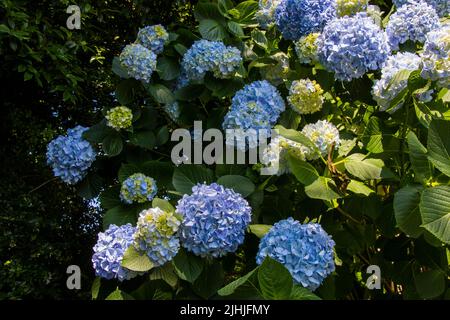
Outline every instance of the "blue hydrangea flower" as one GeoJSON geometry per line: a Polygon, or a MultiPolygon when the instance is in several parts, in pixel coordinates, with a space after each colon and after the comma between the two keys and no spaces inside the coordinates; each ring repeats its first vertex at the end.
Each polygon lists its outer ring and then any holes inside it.
{"type": "Polygon", "coordinates": [[[147,26],[139,30],[137,37],[136,43],[138,43],[142,45],[156,54],[160,54],[163,50],[166,42],[169,38],[169,35],[165,28],[161,25],[154,25],[152,26],[147,26]]]}
{"type": "Polygon", "coordinates": [[[390,45],[393,50],[398,50],[400,44],[402,44],[409,40],[424,43],[426,34],[431,31],[440,27],[439,17],[433,7],[424,2],[408,2],[408,3],[400,7],[396,12],[392,14],[386,27],[386,32],[390,45]]]}
{"type": "Polygon", "coordinates": [[[306,125],[301,132],[303,134],[313,142],[317,148],[320,155],[311,150],[305,154],[308,160],[313,160],[319,158],[319,155],[325,156],[328,154],[329,150],[334,142],[336,150],[339,146],[340,142],[340,138],[338,129],[331,123],[325,120],[320,120],[315,123],[306,125]]]}
{"type": "Polygon", "coordinates": [[[259,0],[259,9],[256,13],[256,18],[259,24],[263,29],[267,29],[272,26],[275,22],[274,16],[276,8],[278,5],[282,0],[259,0]]]}
{"type": "Polygon", "coordinates": [[[427,34],[423,52],[421,53],[422,63],[422,71],[421,73],[422,77],[436,81],[440,87],[446,88],[450,89],[450,25],[446,25],[441,28],[433,31],[427,34]]]}
{"type": "Polygon", "coordinates": [[[47,164],[52,167],[54,175],[61,178],[61,180],[68,184],[74,184],[82,180],[86,175],[88,170],[96,158],[96,153],[90,143],[82,138],[82,133],[88,129],[81,126],[76,127],[68,130],[66,136],[59,136],[48,144],[47,149],[47,164]]]}
{"type": "Polygon", "coordinates": [[[335,269],[333,247],[334,249],[335,243],[332,239],[323,229],[320,224],[313,223],[301,224],[292,218],[287,218],[289,219],[278,221],[261,240],[256,259],[257,263],[261,264],[267,256],[283,264],[290,272],[295,282],[312,291],[316,290],[320,286],[324,279],[332,273],[335,269]]]}
{"type": "Polygon", "coordinates": [[[123,225],[119,227],[113,224],[111,224],[106,231],[98,234],[98,240],[93,249],[94,251],[92,258],[93,267],[97,276],[110,280],[111,279],[118,279],[119,281],[128,280],[138,275],[139,273],[132,271],[121,266],[124,254],[128,247],[133,244],[133,235],[135,231],[135,227],[130,224],[123,225]]]}
{"type": "Polygon", "coordinates": [[[239,245],[243,243],[246,229],[251,220],[251,209],[247,201],[240,194],[215,183],[209,185],[205,184],[199,184],[193,187],[191,195],[185,195],[178,202],[176,209],[177,213],[181,214],[183,219],[179,232],[180,239],[183,247],[199,256],[217,258],[236,251],[239,245]]]}
{"type": "MultiPolygon", "coordinates": [[[[270,136],[270,132],[272,128],[276,123],[280,115],[285,109],[285,104],[280,94],[276,88],[264,79],[263,81],[256,81],[246,86],[235,94],[232,100],[232,105],[230,110],[225,116],[223,124],[223,129],[237,129],[244,132],[253,129],[259,131],[265,131],[266,136],[270,136]]],[[[239,141],[239,136],[237,144],[240,149],[244,149],[249,146],[254,149],[258,144],[258,135],[249,135],[247,137],[241,136],[247,141],[239,141]]],[[[234,145],[234,141],[227,141],[227,144],[234,145]]]]}
{"type": "Polygon", "coordinates": [[[145,175],[141,173],[136,173],[127,178],[122,184],[120,192],[120,197],[122,201],[128,204],[132,204],[134,202],[143,203],[148,201],[152,201],[155,196],[157,192],[157,187],[156,183],[154,179],[145,175]]]}
{"type": "Polygon", "coordinates": [[[304,36],[314,32],[320,32],[329,21],[336,17],[336,0],[282,0],[275,10],[275,15],[276,25],[282,33],[284,38],[290,40],[297,40],[304,36]]]}
{"type": "MultiPolygon", "coordinates": [[[[402,70],[409,70],[413,71],[419,69],[421,61],[420,57],[415,54],[406,52],[404,53],[398,53],[395,55],[389,57],[382,69],[381,79],[376,81],[372,90],[372,94],[375,101],[381,106],[381,110],[384,111],[388,109],[392,101],[401,91],[407,87],[408,81],[407,79],[398,82],[394,84],[390,81],[402,70]]],[[[394,106],[394,111],[401,107],[401,105],[394,106]]]]}
{"type": "Polygon", "coordinates": [[[225,46],[222,42],[203,40],[199,40],[194,43],[188,51],[184,55],[181,63],[182,69],[185,73],[188,79],[192,81],[197,81],[202,80],[207,72],[213,72],[215,77],[220,78],[229,78],[237,71],[242,61],[241,53],[237,48],[230,46],[225,46]]]}
{"type": "Polygon", "coordinates": [[[335,73],[335,78],[344,81],[349,81],[353,79],[360,78],[368,71],[380,69],[390,53],[390,47],[385,33],[374,23],[372,18],[363,13],[359,13],[354,16],[336,19],[327,24],[322,33],[317,40],[318,44],[318,53],[320,62],[329,70],[335,73]]]}
{"type": "MultiPolygon", "coordinates": [[[[444,17],[450,14],[450,1],[448,0],[421,0],[432,6],[436,11],[440,17],[444,17]]],[[[393,0],[393,1],[397,8],[399,8],[405,4],[411,1],[412,0],[393,0]]]]}
{"type": "Polygon", "coordinates": [[[130,44],[125,47],[119,57],[120,62],[125,69],[126,69],[129,76],[134,78],[137,80],[142,80],[145,82],[149,82],[151,78],[153,72],[156,68],[157,62],[157,58],[156,54],[151,51],[140,44],[130,44]]]}
{"type": "Polygon", "coordinates": [[[142,254],[146,254],[155,267],[161,266],[175,257],[180,247],[179,239],[176,234],[180,226],[180,222],[176,217],[173,212],[164,211],[159,208],[152,208],[147,210],[142,211],[138,219],[136,231],[134,235],[134,245],[138,252],[142,254]]]}

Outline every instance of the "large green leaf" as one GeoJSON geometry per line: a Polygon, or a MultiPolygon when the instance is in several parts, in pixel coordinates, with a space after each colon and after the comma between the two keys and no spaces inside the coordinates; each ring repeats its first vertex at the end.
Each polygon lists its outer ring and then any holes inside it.
{"type": "Polygon", "coordinates": [[[111,187],[110,187],[102,192],[101,191],[100,198],[100,202],[102,207],[106,209],[110,209],[115,207],[121,205],[121,202],[119,197],[121,185],[116,185],[111,187]]]}
{"type": "Polygon", "coordinates": [[[167,201],[159,198],[154,198],[152,202],[152,207],[155,208],[159,208],[162,210],[170,212],[175,212],[175,208],[167,201]]]}
{"type": "Polygon", "coordinates": [[[236,192],[241,194],[244,197],[246,197],[255,191],[255,186],[253,182],[249,179],[245,177],[238,175],[226,175],[221,177],[220,177],[217,182],[219,184],[227,188],[231,188],[232,189],[236,192]]]}
{"type": "Polygon", "coordinates": [[[272,227],[272,225],[254,224],[250,225],[249,224],[249,228],[250,232],[257,236],[259,238],[265,237],[263,236],[268,233],[272,227]]]}
{"type": "Polygon", "coordinates": [[[105,214],[103,218],[103,226],[106,230],[110,224],[114,224],[118,226],[124,225],[128,223],[135,224],[137,219],[136,208],[129,206],[120,205],[108,210],[105,214]]]}
{"type": "Polygon", "coordinates": [[[414,278],[417,291],[422,298],[426,299],[430,299],[435,298],[439,296],[444,293],[445,289],[446,282],[445,275],[441,271],[435,270],[426,271],[421,273],[415,273],[414,278]]]}
{"type": "Polygon", "coordinates": [[[176,256],[172,261],[176,274],[183,280],[193,283],[199,276],[203,272],[204,264],[202,259],[189,253],[187,253],[184,249],[180,249],[176,256]]]}
{"type": "Polygon", "coordinates": [[[157,71],[161,79],[168,81],[176,79],[179,75],[180,73],[180,69],[176,60],[166,57],[162,57],[158,58],[157,69],[157,71]]]}
{"type": "Polygon", "coordinates": [[[417,181],[422,182],[422,181],[430,179],[432,175],[432,168],[428,159],[427,154],[427,150],[421,143],[417,137],[414,132],[410,131],[407,136],[407,140],[409,148],[410,158],[411,162],[417,181]]]}
{"type": "Polygon", "coordinates": [[[383,134],[381,128],[380,119],[376,117],[371,117],[369,120],[364,132],[363,141],[367,150],[373,153],[381,153],[384,151],[383,146],[383,134]]]}
{"type": "Polygon", "coordinates": [[[146,254],[141,254],[133,247],[135,246],[131,246],[125,251],[121,265],[126,268],[133,271],[140,272],[144,272],[148,271],[153,268],[153,264],[150,260],[146,254]]]}
{"type": "Polygon", "coordinates": [[[174,169],[173,180],[173,185],[177,191],[186,194],[190,194],[192,191],[192,187],[199,183],[205,183],[209,184],[214,182],[214,175],[213,171],[209,169],[199,165],[183,165],[174,169]]]}
{"type": "Polygon", "coordinates": [[[102,148],[106,155],[110,157],[113,157],[118,155],[122,152],[123,148],[123,142],[121,137],[119,133],[115,132],[114,132],[105,137],[102,142],[102,148]]]}
{"type": "Polygon", "coordinates": [[[204,269],[198,278],[194,282],[192,286],[194,292],[203,298],[207,299],[214,295],[219,289],[223,285],[224,277],[224,272],[222,266],[220,262],[216,260],[209,264],[205,265],[204,269]]]}
{"type": "Polygon", "coordinates": [[[292,129],[287,129],[279,125],[275,126],[275,128],[278,134],[279,134],[283,137],[288,139],[299,143],[317,152],[318,151],[317,147],[310,139],[300,132],[292,129]]]}
{"type": "Polygon", "coordinates": [[[163,104],[169,104],[174,102],[175,100],[174,96],[170,90],[166,87],[164,85],[158,84],[153,84],[148,86],[148,90],[149,92],[156,102],[163,104]]]}
{"type": "Polygon", "coordinates": [[[450,186],[439,186],[425,189],[422,193],[420,204],[420,210],[422,218],[422,226],[444,243],[450,244],[450,186]]]}
{"type": "Polygon", "coordinates": [[[363,180],[381,179],[382,170],[384,166],[384,162],[380,159],[367,159],[365,155],[357,153],[355,153],[346,158],[344,162],[345,167],[350,174],[363,180]]]}
{"type": "Polygon", "coordinates": [[[293,285],[293,281],[291,276],[288,270],[280,263],[276,261],[269,257],[266,257],[259,269],[258,274],[258,278],[261,291],[264,298],[268,300],[284,300],[290,297],[293,285]]]}
{"type": "Polygon", "coordinates": [[[103,179],[101,176],[94,172],[90,172],[77,186],[78,194],[85,199],[91,199],[96,198],[99,194],[103,186],[103,179]]]}
{"type": "Polygon", "coordinates": [[[394,207],[395,217],[397,222],[397,226],[404,232],[408,235],[414,238],[418,238],[423,232],[423,228],[421,228],[422,221],[419,206],[421,194],[423,187],[418,185],[416,186],[407,186],[397,191],[394,197],[394,207]]]}
{"type": "Polygon", "coordinates": [[[131,135],[130,140],[131,143],[140,147],[150,150],[154,148],[156,143],[156,139],[155,134],[151,131],[138,131],[140,132],[135,132],[131,135]]]}
{"type": "Polygon", "coordinates": [[[293,155],[289,153],[287,156],[287,160],[291,171],[294,175],[302,184],[307,185],[311,184],[319,178],[319,174],[313,166],[306,162],[299,159],[293,155]]]}
{"type": "Polygon", "coordinates": [[[115,57],[113,58],[112,67],[112,71],[117,75],[122,78],[126,78],[125,79],[129,78],[129,76],[127,70],[122,66],[120,62],[119,57],[115,57]]]}
{"type": "Polygon", "coordinates": [[[428,137],[428,149],[429,159],[441,172],[450,177],[450,121],[440,120],[433,120],[430,125],[428,137]]]}
{"type": "Polygon", "coordinates": [[[329,178],[320,176],[314,182],[309,185],[305,187],[305,192],[307,196],[313,199],[319,199],[327,201],[332,201],[341,197],[338,193],[333,190],[337,190],[333,180],[329,178]]]}
{"type": "Polygon", "coordinates": [[[199,24],[199,31],[203,38],[212,41],[220,41],[227,37],[227,32],[225,28],[221,23],[216,20],[208,19],[204,19],[206,20],[201,20],[199,24]]]}
{"type": "Polygon", "coordinates": [[[289,298],[289,300],[321,300],[319,297],[307,289],[299,285],[294,285],[292,288],[291,294],[289,298]]]}
{"type": "Polygon", "coordinates": [[[244,276],[239,278],[236,280],[230,283],[224,287],[220,289],[217,293],[221,296],[227,296],[231,295],[236,292],[236,290],[247,282],[255,273],[258,269],[259,268],[255,268],[244,276]]]}
{"type": "Polygon", "coordinates": [[[354,193],[366,196],[368,196],[373,193],[374,193],[374,191],[363,183],[359,181],[353,180],[351,180],[346,189],[354,193]]]}

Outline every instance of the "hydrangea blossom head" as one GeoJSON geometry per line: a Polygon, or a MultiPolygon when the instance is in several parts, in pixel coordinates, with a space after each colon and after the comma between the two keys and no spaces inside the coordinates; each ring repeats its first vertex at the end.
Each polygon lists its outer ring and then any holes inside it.
{"type": "Polygon", "coordinates": [[[125,47],[119,57],[120,62],[122,66],[126,69],[129,76],[137,80],[141,80],[145,82],[149,82],[151,78],[153,72],[156,68],[157,62],[157,57],[155,53],[143,46],[139,44],[130,44],[125,47]]]}
{"type": "MultiPolygon", "coordinates": [[[[263,81],[256,81],[246,86],[235,94],[232,100],[232,105],[230,110],[225,116],[223,124],[223,129],[239,129],[245,132],[252,129],[260,132],[264,131],[266,137],[270,136],[270,132],[272,128],[276,123],[280,115],[285,109],[285,104],[280,94],[276,88],[264,79],[263,81]]],[[[238,146],[246,146],[255,147],[259,144],[258,135],[249,135],[249,138],[243,137],[246,141],[238,142],[238,146]]],[[[227,144],[234,145],[234,141],[227,141],[227,144]]]]}
{"type": "Polygon", "coordinates": [[[130,270],[121,266],[124,254],[128,247],[133,244],[133,235],[136,228],[129,224],[118,226],[111,224],[106,231],[98,234],[98,240],[93,249],[94,253],[92,257],[92,261],[96,276],[98,276],[109,280],[112,279],[118,279],[119,281],[128,280],[138,275],[139,273],[130,270]]]}
{"type": "Polygon", "coordinates": [[[301,224],[292,218],[279,221],[270,230],[261,240],[256,259],[257,263],[261,264],[267,256],[283,264],[291,274],[295,282],[312,291],[316,290],[322,283],[324,279],[330,275],[335,270],[334,257],[334,248],[335,244],[331,237],[327,234],[320,224],[315,223],[301,224]]]}
{"type": "Polygon", "coordinates": [[[96,158],[96,153],[90,143],[82,138],[82,133],[88,129],[81,126],[78,126],[68,130],[65,136],[60,135],[49,143],[47,147],[47,164],[52,167],[53,172],[56,177],[58,177],[67,184],[74,184],[82,180],[86,175],[88,170],[96,158]]]}
{"type": "MultiPolygon", "coordinates": [[[[381,107],[381,111],[387,110],[390,106],[391,102],[401,91],[407,87],[408,81],[407,79],[402,80],[395,83],[391,83],[392,79],[402,70],[412,70],[410,71],[418,70],[420,67],[421,60],[419,56],[415,54],[406,52],[404,53],[400,52],[389,57],[382,69],[381,79],[377,80],[374,85],[372,91],[373,98],[381,107]]],[[[393,106],[395,111],[400,106],[393,106]]]]}
{"type": "Polygon", "coordinates": [[[431,31],[440,27],[439,17],[433,7],[424,2],[416,2],[412,1],[407,3],[399,8],[397,11],[392,14],[386,27],[386,32],[390,44],[393,50],[398,50],[400,44],[402,44],[409,40],[415,42],[424,42],[426,34],[431,31]]]}
{"type": "Polygon", "coordinates": [[[385,33],[374,22],[372,18],[363,13],[359,13],[354,16],[336,19],[327,24],[318,39],[318,49],[320,62],[330,71],[334,72],[336,79],[344,81],[360,78],[369,71],[381,68],[384,62],[390,53],[390,47],[385,33]]]}
{"type": "Polygon", "coordinates": [[[274,13],[275,15],[275,10],[278,5],[282,0],[259,0],[259,9],[256,13],[256,18],[259,24],[262,28],[267,29],[272,26],[275,22],[274,13]]]}
{"type": "Polygon", "coordinates": [[[261,69],[262,77],[270,82],[275,85],[280,85],[287,76],[290,70],[289,67],[289,57],[283,52],[278,52],[270,57],[276,60],[276,64],[272,65],[266,67],[261,69]]]}
{"type": "Polygon", "coordinates": [[[293,110],[300,114],[309,114],[314,113],[321,110],[324,101],[323,94],[324,92],[320,85],[314,80],[306,79],[302,79],[294,82],[292,84],[289,91],[289,95],[287,99],[289,103],[293,110]]]}
{"type": "Polygon", "coordinates": [[[309,64],[313,64],[318,62],[318,55],[317,40],[321,33],[311,33],[307,35],[302,37],[297,41],[295,43],[295,50],[298,57],[300,63],[309,64]]]}
{"type": "Polygon", "coordinates": [[[338,17],[349,16],[356,14],[356,13],[365,11],[368,7],[368,0],[336,0],[337,6],[336,4],[337,14],[338,17]]]}
{"type": "Polygon", "coordinates": [[[304,36],[314,32],[320,32],[329,21],[336,17],[336,0],[282,0],[275,10],[275,18],[277,27],[281,31],[284,38],[288,40],[297,40],[304,36]]]}
{"type": "Polygon", "coordinates": [[[182,214],[183,220],[179,232],[180,239],[183,247],[199,256],[217,258],[236,251],[239,245],[243,243],[246,229],[251,220],[251,209],[247,201],[239,194],[230,189],[224,187],[215,183],[209,185],[205,184],[199,184],[193,187],[191,195],[185,195],[178,202],[176,209],[177,213],[182,214]]]}
{"type": "Polygon", "coordinates": [[[136,43],[138,43],[142,45],[156,54],[160,54],[164,49],[165,42],[169,39],[169,35],[165,28],[161,25],[154,25],[152,26],[147,26],[139,30],[137,37],[136,43]]]}
{"type": "Polygon", "coordinates": [[[136,231],[134,235],[134,246],[139,253],[147,255],[152,263],[156,267],[161,266],[175,257],[180,247],[179,239],[176,234],[180,226],[180,222],[174,214],[174,212],[165,211],[159,208],[152,208],[147,210],[142,211],[138,219],[136,231]]]}
{"type": "Polygon", "coordinates": [[[157,192],[157,187],[156,183],[154,179],[145,175],[141,173],[135,173],[126,179],[122,184],[120,192],[120,197],[123,202],[128,204],[132,204],[133,202],[142,203],[153,200],[157,192]]]}
{"type": "Polygon", "coordinates": [[[439,86],[445,88],[450,89],[450,25],[444,25],[442,28],[432,31],[427,34],[423,52],[421,53],[422,63],[422,71],[421,73],[422,77],[436,81],[439,86]]]}
{"type": "Polygon", "coordinates": [[[237,71],[242,61],[241,53],[237,48],[230,46],[225,46],[224,43],[216,41],[200,40],[195,42],[187,51],[184,55],[181,64],[184,72],[189,80],[197,81],[202,80],[207,72],[212,72],[216,78],[229,78],[237,71]]]}
{"type": "Polygon", "coordinates": [[[107,125],[117,130],[126,129],[132,126],[133,115],[132,110],[124,106],[118,106],[107,111],[107,115],[105,117],[107,121],[107,125]]]}
{"type": "Polygon", "coordinates": [[[315,152],[312,150],[306,153],[306,159],[311,160],[317,159],[321,155],[323,156],[327,155],[333,143],[337,149],[340,143],[340,138],[338,129],[331,123],[325,120],[320,120],[315,123],[306,125],[301,132],[303,134],[313,142],[319,151],[320,155],[315,152]]]}
{"type": "MultiPolygon", "coordinates": [[[[450,13],[450,1],[448,0],[416,0],[419,1],[423,1],[432,6],[436,11],[440,17],[444,17],[449,15],[450,13]]],[[[393,0],[393,2],[396,6],[398,8],[409,2],[411,2],[411,0],[393,0]]]]}

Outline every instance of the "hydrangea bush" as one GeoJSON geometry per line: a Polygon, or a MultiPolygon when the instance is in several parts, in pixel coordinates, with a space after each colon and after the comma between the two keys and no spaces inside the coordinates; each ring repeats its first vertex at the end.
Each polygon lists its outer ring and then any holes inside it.
{"type": "Polygon", "coordinates": [[[49,143],[47,159],[56,176],[87,199],[98,198],[103,211],[103,228],[93,249],[94,298],[235,299],[429,299],[449,297],[448,271],[450,186],[449,108],[450,92],[448,1],[366,1],[320,0],[240,1],[206,0],[195,4],[195,26],[176,20],[169,26],[144,26],[110,63],[117,81],[116,106],[103,106],[101,120],[88,128],[77,127],[49,143]],[[268,138],[244,135],[232,141],[213,141],[204,133],[209,129],[262,130],[268,138]],[[220,161],[207,163],[200,158],[215,143],[217,156],[239,151],[247,157],[243,163],[220,161]],[[186,129],[183,138],[197,137],[183,161],[172,162],[179,128],[186,129]],[[367,267],[375,265],[381,269],[381,290],[372,290],[367,267]],[[260,152],[255,162],[249,163],[253,146],[260,152]],[[203,132],[193,125],[201,121],[203,132]]]}

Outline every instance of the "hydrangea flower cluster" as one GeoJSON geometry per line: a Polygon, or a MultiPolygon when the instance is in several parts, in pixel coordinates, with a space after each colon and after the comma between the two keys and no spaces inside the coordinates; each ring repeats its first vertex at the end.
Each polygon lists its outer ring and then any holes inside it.
{"type": "Polygon", "coordinates": [[[256,259],[257,263],[261,264],[267,256],[268,256],[284,265],[290,272],[295,282],[312,291],[316,290],[320,286],[324,279],[332,273],[335,269],[333,247],[334,249],[335,243],[332,239],[323,229],[320,224],[313,223],[301,224],[292,218],[279,221],[270,230],[261,240],[256,259]]]}
{"type": "Polygon", "coordinates": [[[239,194],[230,189],[224,187],[215,183],[209,185],[205,184],[199,184],[193,187],[191,195],[185,195],[178,202],[176,211],[183,216],[183,220],[179,232],[182,245],[188,250],[199,256],[217,258],[236,251],[239,245],[243,243],[246,229],[251,220],[251,209],[247,201],[239,194]]]}
{"type": "Polygon", "coordinates": [[[422,63],[422,69],[421,76],[427,79],[437,80],[438,85],[444,88],[450,88],[450,25],[446,25],[441,28],[433,31],[427,34],[423,52],[421,53],[422,63]]]}
{"type": "Polygon", "coordinates": [[[138,43],[142,45],[156,54],[160,54],[164,50],[164,46],[167,40],[169,39],[169,35],[165,28],[161,25],[155,25],[151,26],[147,26],[139,30],[137,37],[136,43],[138,43]]]}
{"type": "Polygon", "coordinates": [[[107,125],[117,130],[125,129],[131,127],[133,118],[133,115],[132,110],[124,106],[120,106],[111,109],[107,111],[107,115],[105,117],[107,121],[107,125]]]}
{"type": "Polygon", "coordinates": [[[123,225],[119,227],[113,224],[111,224],[106,231],[98,234],[98,240],[93,249],[94,253],[92,257],[92,262],[97,276],[107,279],[118,279],[119,281],[128,280],[138,275],[139,273],[130,270],[121,266],[124,254],[128,247],[133,244],[133,235],[135,231],[135,227],[130,224],[123,225]]]}
{"type": "Polygon", "coordinates": [[[226,46],[221,42],[204,40],[200,40],[195,42],[183,57],[181,64],[184,72],[189,80],[193,80],[195,81],[202,80],[207,72],[213,72],[215,77],[220,78],[227,78],[231,76],[235,73],[242,61],[242,58],[240,52],[237,48],[230,46],[226,46]]]}
{"type": "Polygon", "coordinates": [[[312,81],[309,79],[300,79],[302,80],[294,81],[291,85],[287,99],[289,103],[293,110],[300,114],[310,114],[321,110],[324,101],[323,94],[324,92],[320,85],[314,80],[312,81]]]}
{"type": "Polygon", "coordinates": [[[132,204],[134,202],[142,203],[153,200],[157,192],[157,187],[156,183],[154,179],[145,175],[141,173],[135,173],[126,179],[122,184],[120,192],[120,197],[123,202],[128,204],[132,204]]]}
{"type": "Polygon", "coordinates": [[[173,212],[164,211],[159,208],[152,208],[147,210],[142,211],[138,219],[136,231],[134,235],[134,245],[137,251],[142,254],[146,254],[155,267],[161,266],[175,257],[180,247],[179,239],[176,235],[180,225],[180,221],[176,217],[173,212]]]}
{"type": "Polygon", "coordinates": [[[304,36],[314,32],[318,32],[322,30],[326,23],[336,17],[336,0],[282,0],[275,10],[275,16],[276,24],[285,39],[290,40],[297,40],[304,36]]]}
{"type": "Polygon", "coordinates": [[[362,12],[366,10],[368,6],[368,0],[336,0],[337,6],[336,4],[337,15],[338,17],[349,16],[353,15],[359,12],[362,12]]]}
{"type": "MultiPolygon", "coordinates": [[[[285,104],[280,94],[276,88],[264,79],[263,81],[256,81],[246,86],[235,94],[232,100],[232,105],[230,110],[226,115],[223,124],[223,129],[240,129],[246,131],[251,129],[265,131],[267,137],[270,136],[270,131],[277,121],[280,115],[285,109],[285,104]]],[[[238,141],[238,146],[241,149],[246,147],[255,148],[258,144],[258,136],[248,136],[246,141],[238,141]]],[[[227,144],[234,145],[234,141],[227,141],[227,144]]]]}
{"type": "MultiPolygon", "coordinates": [[[[404,53],[399,52],[399,53],[389,57],[382,69],[381,79],[376,81],[372,90],[372,94],[375,101],[381,106],[381,110],[384,111],[388,109],[392,100],[404,89],[407,87],[408,81],[407,79],[398,82],[394,84],[390,82],[400,70],[409,70],[413,71],[419,69],[421,61],[420,57],[415,54],[406,52],[404,53]]],[[[396,111],[401,105],[393,107],[396,111]]]]}
{"type": "MultiPolygon", "coordinates": [[[[329,149],[334,142],[336,148],[338,148],[340,143],[339,131],[333,124],[325,120],[320,120],[312,124],[308,124],[302,129],[301,133],[310,139],[315,145],[320,153],[320,155],[324,156],[328,154],[329,149]]],[[[308,160],[313,160],[319,158],[319,154],[315,153],[312,149],[305,153],[308,160]]]]}
{"type": "Polygon", "coordinates": [[[277,85],[281,84],[288,74],[290,70],[289,65],[289,57],[283,52],[278,52],[270,57],[278,62],[274,65],[269,66],[261,69],[261,71],[263,78],[271,82],[272,84],[277,85]]]}
{"type": "MultiPolygon", "coordinates": [[[[444,17],[450,14],[450,1],[448,0],[416,0],[419,1],[423,1],[432,6],[436,11],[440,17],[444,17]]],[[[399,8],[405,4],[409,2],[411,2],[411,0],[393,0],[393,1],[397,8],[399,8]]]]}
{"type": "Polygon", "coordinates": [[[281,136],[278,136],[273,138],[268,146],[264,149],[262,158],[262,162],[266,167],[267,169],[274,170],[270,172],[277,175],[282,175],[290,172],[287,160],[287,154],[291,153],[299,159],[305,162],[306,158],[306,154],[311,151],[309,149],[300,143],[286,138],[281,136]]]}
{"type": "Polygon", "coordinates": [[[120,62],[125,69],[126,69],[129,76],[134,78],[137,80],[142,80],[149,83],[153,72],[156,68],[157,62],[157,57],[155,53],[140,44],[130,44],[125,47],[121,53],[119,57],[120,62]]]}
{"type": "Polygon", "coordinates": [[[390,53],[390,47],[386,35],[374,22],[372,18],[363,13],[359,13],[354,16],[336,19],[327,24],[318,40],[319,61],[329,70],[335,72],[335,78],[339,80],[348,81],[362,77],[367,71],[380,69],[390,53]]]}
{"type": "Polygon", "coordinates": [[[262,28],[266,29],[272,26],[275,22],[274,16],[276,8],[281,1],[282,0],[259,0],[259,9],[256,13],[256,18],[259,24],[262,28]]]}
{"type": "Polygon", "coordinates": [[[60,177],[62,181],[68,184],[75,184],[84,178],[88,170],[96,158],[96,153],[90,143],[82,138],[82,133],[88,129],[81,126],[77,126],[67,131],[67,135],[65,136],[60,135],[49,143],[47,147],[47,164],[52,167],[53,172],[56,177],[60,177]]]}
{"type": "Polygon", "coordinates": [[[302,37],[297,41],[295,43],[295,50],[298,57],[298,62],[305,64],[312,64],[318,62],[318,55],[317,40],[321,33],[311,33],[302,37]]]}
{"type": "Polygon", "coordinates": [[[393,50],[398,50],[400,44],[402,44],[409,40],[424,43],[426,34],[431,31],[440,27],[439,17],[433,7],[424,2],[409,2],[399,8],[396,12],[392,14],[386,27],[386,32],[390,45],[393,50]]]}

